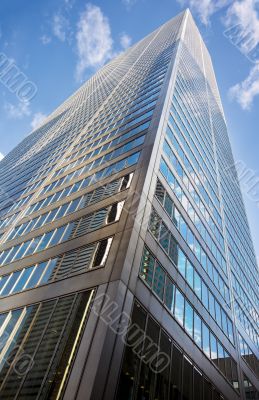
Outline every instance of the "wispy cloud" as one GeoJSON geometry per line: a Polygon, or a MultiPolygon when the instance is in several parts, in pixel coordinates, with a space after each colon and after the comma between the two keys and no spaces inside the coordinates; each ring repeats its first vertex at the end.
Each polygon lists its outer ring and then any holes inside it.
{"type": "Polygon", "coordinates": [[[51,38],[49,35],[44,35],[46,34],[42,35],[40,38],[40,42],[41,40],[42,44],[46,45],[50,43],[52,39],[51,38]]]}
{"type": "Polygon", "coordinates": [[[242,108],[242,109],[247,110],[251,108],[254,98],[259,95],[259,64],[256,64],[250,71],[250,72],[247,78],[243,81],[230,88],[229,93],[230,97],[238,102],[242,108]]]}
{"type": "Polygon", "coordinates": [[[132,39],[129,35],[124,32],[120,35],[120,43],[121,47],[125,50],[129,47],[130,47],[131,43],[132,43],[132,39]]]}
{"type": "Polygon", "coordinates": [[[0,161],[5,157],[4,154],[0,152],[0,161]]]}
{"type": "Polygon", "coordinates": [[[210,23],[210,19],[212,15],[229,4],[231,0],[178,0],[178,1],[182,7],[189,7],[193,13],[195,13],[203,24],[207,25],[210,23]]]}
{"type": "MultiPolygon", "coordinates": [[[[259,0],[243,0],[241,1],[234,1],[227,11],[225,18],[223,19],[223,23],[229,28],[236,28],[236,38],[234,36],[234,41],[237,40],[236,44],[244,54],[249,55],[249,53],[259,45],[259,19],[257,10],[259,5],[259,0]]],[[[259,56],[257,53],[257,58],[259,56]]]]}
{"type": "Polygon", "coordinates": [[[54,36],[60,40],[61,42],[65,42],[66,39],[69,31],[70,25],[68,19],[60,12],[53,16],[52,27],[53,32],[54,36]]]}
{"type": "Polygon", "coordinates": [[[135,4],[136,4],[137,0],[122,0],[122,2],[126,7],[128,10],[135,4]]]}
{"type": "Polygon", "coordinates": [[[8,118],[13,119],[20,119],[24,117],[25,116],[29,116],[31,113],[30,107],[30,103],[26,101],[22,102],[19,102],[19,103],[15,105],[11,103],[7,102],[4,105],[4,109],[6,113],[8,118]]]}
{"type": "Polygon", "coordinates": [[[109,21],[100,8],[92,4],[87,4],[85,11],[81,13],[77,28],[76,36],[78,60],[76,68],[76,77],[78,81],[82,80],[84,73],[87,68],[97,68],[103,65],[112,57],[113,53],[112,49],[113,47],[113,41],[109,21]]]}
{"type": "Polygon", "coordinates": [[[44,121],[47,116],[47,115],[43,114],[45,113],[40,112],[36,112],[33,116],[32,120],[30,124],[33,130],[39,127],[43,121],[44,121]]]}

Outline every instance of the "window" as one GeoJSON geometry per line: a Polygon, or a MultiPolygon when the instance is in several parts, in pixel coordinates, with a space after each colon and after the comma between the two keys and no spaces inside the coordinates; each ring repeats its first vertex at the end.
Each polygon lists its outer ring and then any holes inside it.
{"type": "Polygon", "coordinates": [[[180,232],[183,238],[186,240],[187,236],[187,226],[185,220],[184,221],[183,217],[180,216],[180,232]]]}
{"type": "Polygon", "coordinates": [[[193,290],[194,284],[194,274],[193,267],[189,261],[187,260],[186,277],[186,279],[188,283],[191,287],[193,290]]]}
{"type": "Polygon", "coordinates": [[[186,261],[186,257],[184,253],[183,253],[181,249],[179,249],[178,252],[178,263],[177,263],[179,271],[183,277],[185,277],[186,261]]]}
{"type": "Polygon", "coordinates": [[[202,302],[205,308],[208,309],[208,289],[205,283],[202,280],[202,302]]]}
{"type": "Polygon", "coordinates": [[[42,275],[46,266],[46,262],[42,262],[44,263],[41,263],[36,266],[35,267],[33,272],[31,276],[30,277],[29,281],[27,282],[26,289],[32,288],[38,285],[40,281],[42,275]]]}
{"type": "Polygon", "coordinates": [[[195,270],[194,272],[194,289],[195,293],[200,300],[201,298],[201,279],[199,275],[195,270]]]}
{"type": "Polygon", "coordinates": [[[194,250],[194,236],[190,229],[188,229],[188,231],[187,242],[192,251],[194,250]]]}
{"type": "Polygon", "coordinates": [[[215,319],[215,301],[214,297],[210,291],[209,292],[209,311],[212,317],[215,319]]]}
{"type": "Polygon", "coordinates": [[[221,308],[218,302],[215,299],[215,308],[216,320],[218,324],[221,328],[222,325],[221,324],[221,308]]]}
{"type": "MultiPolygon", "coordinates": [[[[194,370],[194,382],[193,387],[194,385],[193,396],[194,394],[193,400],[203,400],[203,379],[202,375],[195,367],[194,370]]],[[[208,400],[205,396],[204,399],[208,400]]]]}
{"type": "Polygon", "coordinates": [[[165,283],[165,273],[163,269],[158,265],[156,267],[154,278],[153,289],[160,299],[163,300],[164,287],[165,283]]]}
{"type": "Polygon", "coordinates": [[[225,356],[224,349],[220,343],[218,341],[218,365],[223,374],[225,375],[225,356]]]}
{"type": "Polygon", "coordinates": [[[194,314],[194,340],[197,345],[201,348],[201,319],[197,313],[195,311],[194,314]]]}
{"type": "Polygon", "coordinates": [[[5,286],[1,293],[1,296],[3,296],[7,295],[12,292],[12,290],[17,281],[20,274],[20,271],[15,271],[17,272],[12,273],[9,277],[8,281],[5,286]]]}
{"type": "Polygon", "coordinates": [[[5,348],[1,348],[0,378],[3,383],[0,390],[0,397],[3,398],[9,397],[14,398],[46,398],[46,394],[50,397],[59,391],[63,397],[63,385],[70,370],[70,360],[71,356],[75,357],[81,335],[80,334],[85,325],[88,313],[89,301],[93,295],[93,291],[89,291],[47,301],[9,312],[8,317],[9,321],[4,328],[3,336],[0,339],[5,348]],[[30,349],[30,354],[33,354],[34,363],[30,365],[27,359],[23,368],[23,359],[20,355],[24,353],[23,349],[30,349]],[[11,362],[14,362],[19,371],[23,376],[23,380],[14,379],[17,375],[16,368],[9,368],[11,362]],[[17,339],[3,342],[3,337],[9,338],[14,336],[17,339]]]}
{"type": "Polygon", "coordinates": [[[208,357],[210,357],[210,343],[209,330],[206,324],[204,323],[202,323],[202,346],[203,350],[208,357]]]}
{"type": "Polygon", "coordinates": [[[173,313],[174,301],[174,293],[175,287],[173,283],[167,275],[166,279],[165,296],[165,303],[169,310],[173,313]]]}
{"type": "Polygon", "coordinates": [[[177,289],[176,288],[175,295],[175,317],[180,324],[183,325],[184,309],[184,298],[180,291],[177,289]]]}
{"type": "Polygon", "coordinates": [[[193,368],[191,362],[184,357],[183,360],[183,383],[184,381],[183,388],[183,395],[182,399],[185,400],[192,400],[193,386],[193,368]]]}
{"type": "Polygon", "coordinates": [[[108,255],[109,249],[111,245],[112,240],[110,237],[109,239],[105,239],[100,242],[97,247],[96,252],[91,268],[100,267],[100,266],[104,266],[105,263],[108,255]]]}
{"type": "Polygon", "coordinates": [[[192,338],[193,336],[193,309],[191,305],[186,301],[185,302],[185,319],[184,326],[186,330],[189,334],[192,338]]]}
{"type": "Polygon", "coordinates": [[[214,335],[210,332],[210,357],[215,364],[217,364],[218,359],[217,348],[217,341],[214,335]]]}
{"type": "Polygon", "coordinates": [[[147,249],[144,249],[141,266],[140,272],[140,276],[141,276],[143,280],[145,280],[147,284],[151,287],[152,285],[153,280],[154,270],[155,261],[153,257],[147,249]]]}
{"type": "Polygon", "coordinates": [[[178,245],[176,241],[172,235],[170,235],[170,239],[169,252],[169,256],[174,263],[176,266],[177,264],[177,257],[178,249],[178,245]]]}
{"type": "Polygon", "coordinates": [[[181,395],[182,389],[181,391],[182,383],[182,359],[183,359],[181,351],[174,345],[173,347],[172,356],[173,364],[172,362],[173,367],[171,369],[171,388],[172,398],[176,400],[180,400],[181,399],[181,395]]]}
{"type": "Polygon", "coordinates": [[[172,217],[173,211],[173,203],[171,199],[168,195],[167,193],[165,197],[165,201],[164,205],[165,209],[169,215],[171,217],[172,217]]]}
{"type": "Polygon", "coordinates": [[[160,237],[159,241],[163,249],[168,253],[169,251],[169,239],[170,237],[169,232],[165,225],[162,222],[161,227],[160,233],[160,237]]]}

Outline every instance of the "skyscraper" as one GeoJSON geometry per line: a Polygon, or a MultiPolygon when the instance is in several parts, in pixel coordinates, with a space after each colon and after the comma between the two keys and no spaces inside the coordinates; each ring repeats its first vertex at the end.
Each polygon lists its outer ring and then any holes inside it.
{"type": "Polygon", "coordinates": [[[103,67],[0,162],[1,193],[0,250],[0,399],[106,399],[150,399],[215,400],[258,399],[258,269],[229,140],[223,111],[210,57],[188,9],[164,25],[103,67]]]}

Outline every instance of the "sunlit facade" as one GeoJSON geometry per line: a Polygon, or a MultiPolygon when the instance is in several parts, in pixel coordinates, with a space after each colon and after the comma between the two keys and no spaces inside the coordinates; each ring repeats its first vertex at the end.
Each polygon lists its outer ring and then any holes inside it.
{"type": "Polygon", "coordinates": [[[231,400],[259,398],[258,269],[228,136],[224,115],[210,56],[188,9],[165,24],[103,67],[0,162],[1,197],[0,202],[0,399],[23,399],[166,400],[231,400]]]}

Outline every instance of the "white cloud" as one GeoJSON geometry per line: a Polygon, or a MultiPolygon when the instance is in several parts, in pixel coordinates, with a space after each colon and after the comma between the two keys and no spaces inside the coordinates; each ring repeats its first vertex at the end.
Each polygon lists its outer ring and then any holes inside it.
{"type": "Polygon", "coordinates": [[[20,119],[24,117],[25,116],[29,116],[31,113],[30,106],[29,102],[23,101],[25,102],[20,102],[16,105],[9,103],[5,103],[4,108],[5,112],[7,113],[7,117],[13,119],[20,119]]]}
{"type": "Polygon", "coordinates": [[[125,50],[129,47],[130,47],[132,40],[132,39],[129,35],[124,32],[120,35],[120,41],[121,47],[125,50]]]}
{"type": "Polygon", "coordinates": [[[210,19],[212,15],[229,4],[231,0],[178,0],[178,1],[182,7],[189,7],[193,13],[197,14],[198,18],[200,19],[203,24],[207,25],[210,23],[210,19]]]}
{"type": "Polygon", "coordinates": [[[250,71],[250,72],[247,78],[243,81],[230,88],[229,93],[231,98],[237,101],[243,109],[247,110],[250,109],[250,108],[255,97],[259,95],[259,64],[256,64],[250,71]]]}
{"type": "Polygon", "coordinates": [[[44,120],[48,116],[40,112],[36,112],[33,116],[32,120],[30,124],[33,130],[39,127],[44,120]]]}
{"type": "Polygon", "coordinates": [[[61,14],[62,13],[58,13],[54,15],[52,23],[52,27],[54,36],[56,36],[60,41],[65,42],[69,28],[69,23],[68,19],[61,14]]]}
{"type": "Polygon", "coordinates": [[[3,154],[3,153],[0,152],[0,162],[5,156],[3,154]]]}
{"type": "Polygon", "coordinates": [[[99,7],[91,4],[87,4],[85,11],[81,13],[79,21],[77,25],[77,31],[76,36],[77,46],[78,62],[76,68],[76,76],[78,80],[81,80],[87,67],[97,68],[106,63],[113,55],[112,46],[113,48],[113,43],[110,26],[107,17],[105,17],[99,7]]]}
{"type": "Polygon", "coordinates": [[[138,1],[136,0],[122,0],[122,2],[126,7],[128,10],[138,1]]]}
{"type": "Polygon", "coordinates": [[[40,38],[41,41],[43,45],[47,45],[48,44],[51,42],[51,37],[47,35],[42,35],[40,38]]]}
{"type": "MultiPolygon", "coordinates": [[[[259,0],[243,0],[241,1],[234,1],[227,11],[226,16],[224,20],[224,24],[228,27],[238,27],[236,34],[236,39],[234,36],[234,41],[236,40],[238,46],[243,53],[247,55],[259,44],[259,19],[257,10],[259,4],[259,0]]],[[[257,53],[257,58],[259,55],[257,53]]]]}

